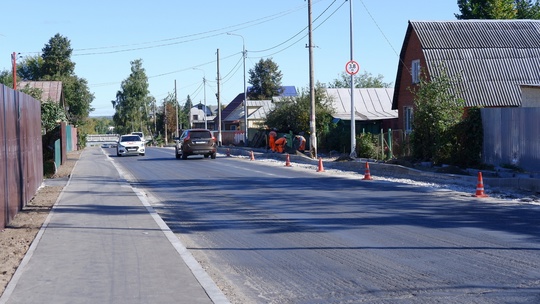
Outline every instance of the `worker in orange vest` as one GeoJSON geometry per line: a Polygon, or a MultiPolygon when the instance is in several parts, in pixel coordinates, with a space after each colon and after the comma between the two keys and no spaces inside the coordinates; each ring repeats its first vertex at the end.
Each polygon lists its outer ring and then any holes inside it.
{"type": "Polygon", "coordinates": [[[285,136],[283,136],[275,141],[275,148],[278,153],[283,153],[285,149],[286,148],[284,148],[287,143],[285,136]]]}
{"type": "Polygon", "coordinates": [[[277,135],[277,134],[274,129],[273,130],[269,132],[269,146],[271,151],[274,152],[275,152],[275,143],[277,135]]]}

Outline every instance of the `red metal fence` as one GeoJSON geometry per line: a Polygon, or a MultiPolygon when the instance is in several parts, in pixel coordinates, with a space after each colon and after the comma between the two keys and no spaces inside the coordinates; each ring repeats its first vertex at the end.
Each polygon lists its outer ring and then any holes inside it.
{"type": "Polygon", "coordinates": [[[43,161],[41,127],[41,102],[25,94],[0,84],[0,213],[0,228],[4,228],[15,216],[34,196],[43,181],[43,161]]]}

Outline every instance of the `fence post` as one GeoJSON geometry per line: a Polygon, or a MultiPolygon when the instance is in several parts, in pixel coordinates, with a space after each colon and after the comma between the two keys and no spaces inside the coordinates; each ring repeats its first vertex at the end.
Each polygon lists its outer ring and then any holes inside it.
{"type": "Polygon", "coordinates": [[[390,127],[388,130],[388,145],[389,151],[388,158],[391,159],[393,158],[392,142],[393,138],[392,134],[392,130],[390,127]]]}
{"type": "Polygon", "coordinates": [[[381,127],[380,134],[381,151],[381,160],[384,160],[385,159],[384,154],[384,131],[381,127]]]}

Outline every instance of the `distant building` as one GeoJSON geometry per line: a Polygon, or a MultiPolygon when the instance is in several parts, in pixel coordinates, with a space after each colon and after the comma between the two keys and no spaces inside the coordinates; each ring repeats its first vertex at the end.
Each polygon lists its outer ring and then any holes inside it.
{"type": "MultiPolygon", "coordinates": [[[[222,130],[244,130],[244,108],[243,103],[244,97],[244,93],[239,93],[222,111],[222,130]]],[[[249,100],[248,98],[247,103],[248,117],[247,115],[248,128],[259,128],[266,117],[265,114],[273,109],[273,105],[272,100],[249,100]]],[[[273,100],[277,100],[284,97],[293,97],[297,96],[297,92],[295,86],[283,86],[282,95],[273,97],[273,100]]]]}
{"type": "Polygon", "coordinates": [[[190,128],[200,128],[205,129],[205,121],[206,123],[207,129],[212,130],[217,130],[217,124],[215,123],[215,119],[217,115],[217,105],[210,106],[200,103],[193,106],[190,110],[190,126],[180,126],[185,129],[190,128]]]}

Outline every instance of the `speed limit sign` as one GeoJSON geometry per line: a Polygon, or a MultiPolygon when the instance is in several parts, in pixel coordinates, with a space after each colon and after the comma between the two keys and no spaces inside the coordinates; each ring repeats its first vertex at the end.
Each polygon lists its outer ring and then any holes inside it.
{"type": "Polygon", "coordinates": [[[352,60],[348,62],[347,61],[346,67],[346,71],[348,74],[353,75],[357,74],[360,69],[360,67],[358,63],[356,61],[352,60]]]}

